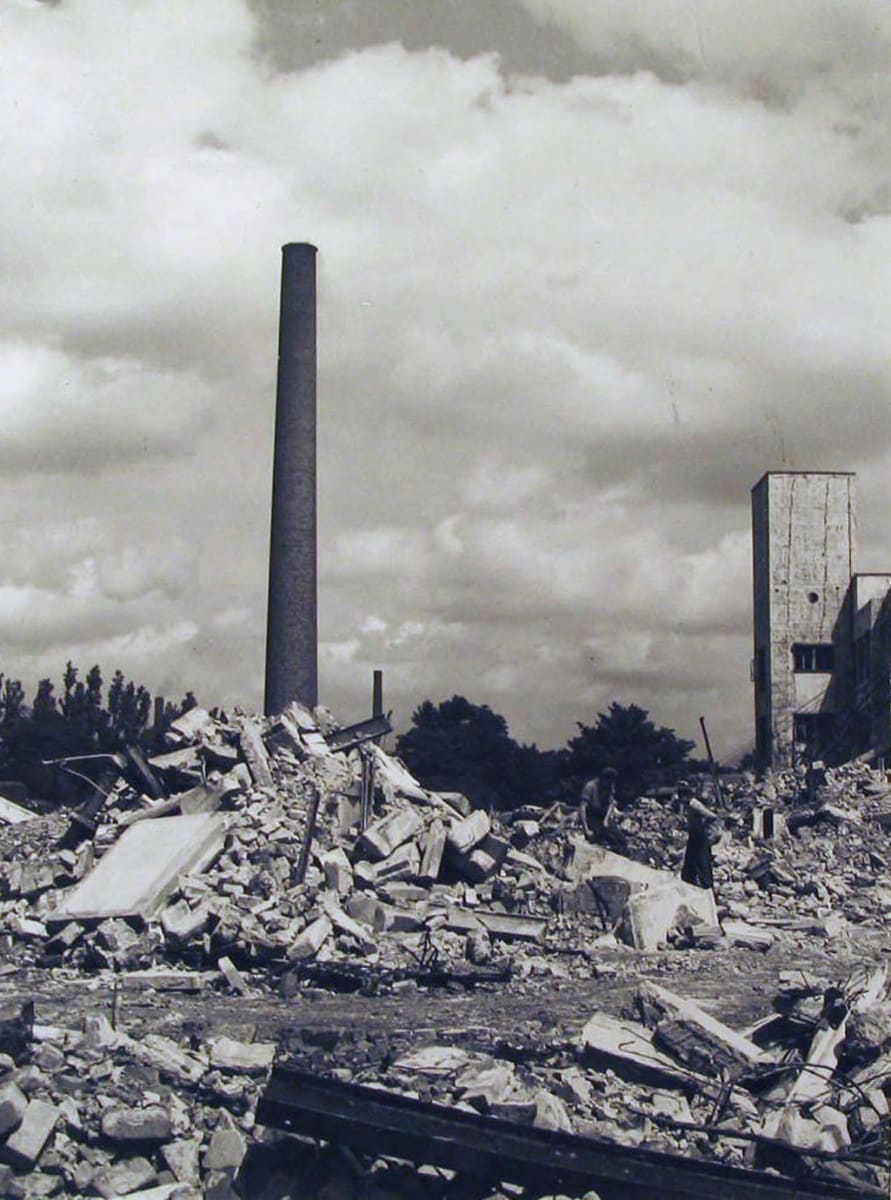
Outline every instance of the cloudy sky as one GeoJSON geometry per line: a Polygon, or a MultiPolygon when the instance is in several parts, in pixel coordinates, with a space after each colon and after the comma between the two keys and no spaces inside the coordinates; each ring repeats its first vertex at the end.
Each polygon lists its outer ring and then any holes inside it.
{"type": "Polygon", "coordinates": [[[719,757],[740,751],[751,738],[749,488],[766,469],[849,469],[858,472],[861,570],[891,566],[888,276],[891,269],[891,12],[885,0],[261,0],[7,0],[0,15],[0,506],[0,669],[27,684],[74,663],[117,668],[171,698],[191,687],[205,704],[261,705],[280,244],[305,239],[320,247],[320,695],[345,722],[367,715],[373,667],[384,668],[386,701],[403,727],[418,702],[459,693],[504,713],[518,739],[557,746],[612,700],[638,703],[688,737],[706,712],[719,757]]]}

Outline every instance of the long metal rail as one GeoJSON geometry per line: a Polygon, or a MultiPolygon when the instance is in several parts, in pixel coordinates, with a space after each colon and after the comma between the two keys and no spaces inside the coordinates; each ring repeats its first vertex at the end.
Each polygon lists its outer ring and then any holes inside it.
{"type": "Polygon", "coordinates": [[[852,1188],[825,1180],[785,1178],[771,1174],[547,1130],[528,1127],[355,1084],[344,1083],[276,1065],[257,1111],[257,1122],[285,1131],[344,1144],[356,1149],[441,1166],[497,1180],[511,1180],[525,1184],[538,1181],[554,1192],[557,1183],[593,1185],[607,1197],[648,1196],[681,1200],[817,1200],[845,1200],[885,1194],[880,1189],[852,1188]]]}

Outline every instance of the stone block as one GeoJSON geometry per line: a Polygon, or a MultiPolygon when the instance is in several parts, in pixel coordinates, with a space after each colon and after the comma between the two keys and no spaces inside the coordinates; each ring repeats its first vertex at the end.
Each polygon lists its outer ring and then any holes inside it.
{"type": "Polygon", "coordinates": [[[489,879],[499,871],[511,847],[507,842],[490,834],[485,837],[466,855],[462,856],[458,868],[461,874],[472,883],[482,883],[489,879]]]}
{"type": "Polygon", "coordinates": [[[102,1115],[101,1128],[103,1136],[113,1141],[122,1142],[167,1141],[172,1135],[172,1126],[171,1119],[167,1111],[159,1105],[154,1105],[144,1108],[115,1108],[106,1110],[102,1115]]]}
{"type": "Polygon", "coordinates": [[[210,916],[209,908],[205,905],[200,905],[193,910],[185,900],[180,900],[165,909],[161,916],[161,925],[167,937],[175,944],[185,944],[202,933],[207,926],[210,916]]]}
{"type": "Polygon", "coordinates": [[[170,1142],[161,1148],[161,1154],[168,1168],[179,1183],[196,1184],[200,1181],[200,1138],[194,1137],[170,1142]]]}
{"type": "Polygon", "coordinates": [[[432,882],[437,881],[446,844],[446,830],[442,821],[436,817],[429,827],[420,843],[421,859],[418,877],[421,881],[432,882]]]}
{"type": "Polygon", "coordinates": [[[379,929],[384,928],[383,919],[383,905],[370,894],[352,896],[347,903],[346,910],[351,917],[373,929],[379,929]]]}
{"type": "Polygon", "coordinates": [[[20,1124],[8,1138],[2,1152],[3,1158],[15,1167],[32,1168],[37,1161],[54,1129],[61,1111],[54,1105],[39,1099],[30,1100],[20,1124]]]}
{"type": "Polygon", "coordinates": [[[353,867],[342,848],[338,847],[325,853],[321,859],[321,863],[327,886],[338,895],[344,895],[352,889],[353,883],[353,867]]]}
{"type": "Polygon", "coordinates": [[[471,849],[482,841],[491,831],[491,825],[489,817],[485,810],[478,809],[462,820],[453,823],[447,834],[447,843],[450,848],[460,854],[467,854],[471,849]]]}
{"type": "Polygon", "coordinates": [[[386,859],[374,864],[374,883],[379,884],[385,882],[411,879],[416,878],[420,865],[420,856],[417,846],[413,843],[409,843],[400,847],[386,859]]]}
{"type": "Polygon", "coordinates": [[[157,1177],[153,1165],[144,1157],[136,1157],[125,1160],[121,1160],[100,1168],[94,1173],[91,1187],[107,1200],[129,1195],[155,1182],[157,1177]]]}
{"type": "Polygon", "coordinates": [[[0,1137],[19,1127],[28,1106],[28,1099],[15,1082],[10,1081],[0,1085],[0,1137]]]}
{"type": "Polygon", "coordinates": [[[404,808],[394,812],[382,820],[370,826],[357,840],[355,849],[356,857],[367,858],[374,862],[378,862],[391,856],[395,850],[413,838],[423,827],[423,819],[414,808],[404,808]]]}
{"type": "Polygon", "coordinates": [[[210,1062],[212,1067],[226,1071],[255,1075],[264,1075],[272,1065],[276,1050],[276,1043],[243,1043],[224,1036],[212,1041],[210,1045],[210,1062]]]}
{"type": "Polygon", "coordinates": [[[333,929],[332,922],[326,914],[322,914],[302,930],[293,943],[287,953],[287,958],[291,961],[298,961],[313,957],[331,934],[333,929]]]}
{"type": "Polygon", "coordinates": [[[234,1124],[228,1113],[224,1113],[212,1135],[203,1159],[203,1166],[206,1171],[237,1171],[247,1151],[247,1145],[244,1137],[234,1124]]]}

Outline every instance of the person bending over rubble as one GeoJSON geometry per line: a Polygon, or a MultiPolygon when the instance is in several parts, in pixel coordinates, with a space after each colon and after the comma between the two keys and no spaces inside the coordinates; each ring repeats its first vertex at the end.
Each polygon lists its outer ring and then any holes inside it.
{"type": "Polygon", "coordinates": [[[686,815],[688,835],[681,875],[681,880],[699,887],[713,889],[714,883],[711,847],[721,838],[722,828],[721,818],[698,799],[688,783],[680,783],[677,789],[677,796],[682,810],[686,815]]]}
{"type": "Polygon", "coordinates": [[[588,781],[581,790],[580,819],[583,833],[587,841],[605,844],[620,850],[625,847],[625,837],[617,826],[619,817],[617,801],[617,771],[611,767],[605,767],[598,777],[588,781]]]}

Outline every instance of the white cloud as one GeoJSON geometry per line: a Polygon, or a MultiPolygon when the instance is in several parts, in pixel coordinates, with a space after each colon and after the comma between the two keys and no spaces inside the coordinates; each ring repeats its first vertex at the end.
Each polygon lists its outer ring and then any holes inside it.
{"type": "Polygon", "coordinates": [[[168,692],[193,688],[207,703],[259,703],[262,677],[279,244],[308,238],[320,246],[320,547],[323,698],[350,711],[365,710],[371,666],[382,666],[399,720],[422,698],[460,691],[506,712],[517,735],[557,743],[612,698],[637,701],[689,734],[707,694],[719,730],[739,741],[749,728],[747,490],[764,469],[786,465],[860,469],[877,515],[891,498],[885,298],[889,292],[891,186],[885,140],[887,15],[872,3],[753,5],[524,0],[537,19],[559,23],[589,56],[590,71],[566,82],[505,77],[493,53],[461,60],[442,50],[379,45],[294,73],[276,73],[253,53],[258,19],[238,0],[117,7],[82,0],[7,12],[0,91],[3,244],[0,248],[0,503],[17,518],[0,537],[0,635],[4,660],[39,670],[50,656],[99,646],[168,692]]]}

